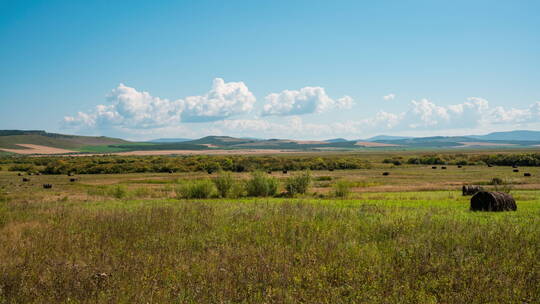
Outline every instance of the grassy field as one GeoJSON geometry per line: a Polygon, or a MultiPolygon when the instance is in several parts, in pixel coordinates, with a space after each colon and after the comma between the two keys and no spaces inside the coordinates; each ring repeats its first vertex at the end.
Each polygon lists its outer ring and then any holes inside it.
{"type": "MultiPolygon", "coordinates": [[[[429,166],[379,167],[369,169],[312,172],[314,182],[307,194],[291,198],[245,198],[179,199],[177,189],[187,180],[215,178],[207,173],[80,175],[74,183],[65,175],[25,176],[31,180],[25,183],[17,173],[0,170],[0,303],[353,303],[540,303],[540,168],[520,168],[521,172],[513,173],[511,167],[449,166],[447,170],[434,170],[429,166]],[[518,212],[492,213],[469,212],[469,197],[463,197],[459,190],[463,183],[487,185],[493,177],[504,178],[518,204],[518,212]],[[349,198],[335,198],[331,191],[337,181],[346,181],[353,187],[349,198]],[[43,183],[52,183],[53,189],[43,189],[43,183]],[[524,171],[532,173],[532,177],[522,177],[524,171]]],[[[279,192],[283,191],[286,178],[296,172],[271,174],[280,181],[279,192]]],[[[249,173],[233,174],[235,180],[248,180],[249,173]]]]}

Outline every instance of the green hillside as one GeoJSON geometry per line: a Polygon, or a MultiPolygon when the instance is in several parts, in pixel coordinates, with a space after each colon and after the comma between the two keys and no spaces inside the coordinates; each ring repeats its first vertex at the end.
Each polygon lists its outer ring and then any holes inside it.
{"type": "Polygon", "coordinates": [[[17,149],[22,148],[16,144],[32,144],[65,149],[79,150],[86,146],[102,146],[128,144],[130,142],[120,139],[105,137],[81,136],[67,135],[52,133],[48,133],[44,131],[32,131],[10,130],[0,130],[0,148],[17,149]]]}

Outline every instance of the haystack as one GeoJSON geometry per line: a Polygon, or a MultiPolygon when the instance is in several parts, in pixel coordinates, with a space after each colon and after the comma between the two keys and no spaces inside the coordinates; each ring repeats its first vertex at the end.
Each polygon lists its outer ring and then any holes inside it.
{"type": "Polygon", "coordinates": [[[493,192],[481,191],[474,195],[471,199],[470,210],[475,211],[516,211],[517,207],[516,203],[514,199],[510,194],[502,192],[493,192]]]}

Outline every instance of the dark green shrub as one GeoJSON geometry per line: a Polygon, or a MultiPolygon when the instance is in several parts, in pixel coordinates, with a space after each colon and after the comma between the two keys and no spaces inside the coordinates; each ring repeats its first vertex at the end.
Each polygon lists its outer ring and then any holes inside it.
{"type": "Polygon", "coordinates": [[[306,171],[298,175],[287,178],[286,182],[285,183],[285,188],[288,194],[292,196],[296,194],[305,194],[307,191],[311,183],[311,175],[309,171],[306,171]]]}
{"type": "Polygon", "coordinates": [[[255,171],[257,172],[253,172],[251,177],[246,183],[246,187],[247,195],[250,196],[262,197],[269,196],[273,196],[276,194],[278,186],[278,182],[276,178],[271,177],[259,171],[255,171]]]}
{"type": "Polygon", "coordinates": [[[183,184],[179,186],[176,190],[177,196],[182,198],[193,199],[199,199],[210,198],[214,194],[215,190],[214,183],[207,179],[203,179],[205,180],[200,180],[190,181],[183,184]]]}
{"type": "Polygon", "coordinates": [[[214,184],[217,190],[219,196],[223,198],[228,197],[232,189],[235,182],[231,174],[232,173],[221,172],[220,173],[217,177],[213,179],[214,184]]]}

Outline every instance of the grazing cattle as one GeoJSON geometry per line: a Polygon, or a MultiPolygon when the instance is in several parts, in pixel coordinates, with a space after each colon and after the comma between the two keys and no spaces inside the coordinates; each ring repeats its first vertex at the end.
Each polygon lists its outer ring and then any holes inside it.
{"type": "Polygon", "coordinates": [[[462,165],[458,165],[457,168],[462,168],[462,165]]]}
{"type": "Polygon", "coordinates": [[[327,170],[331,171],[334,171],[334,168],[330,168],[327,170]]]}
{"type": "Polygon", "coordinates": [[[527,177],[531,177],[531,173],[524,173],[524,176],[527,177]]]}
{"type": "Polygon", "coordinates": [[[519,169],[514,169],[513,172],[517,173],[518,171],[519,173],[519,169]]]}
{"type": "Polygon", "coordinates": [[[484,190],[481,186],[469,185],[463,185],[462,188],[462,195],[465,196],[473,195],[479,192],[484,190]]]}
{"type": "Polygon", "coordinates": [[[70,182],[75,182],[78,180],[75,178],[70,178],[70,182]]]}
{"type": "Polygon", "coordinates": [[[436,166],[432,166],[432,169],[437,169],[437,167],[436,166]]]}
{"type": "Polygon", "coordinates": [[[22,176],[22,173],[18,173],[18,176],[22,176]]]}
{"type": "Polygon", "coordinates": [[[443,169],[444,169],[444,170],[448,168],[444,166],[440,168],[443,169]]]}
{"type": "Polygon", "coordinates": [[[283,174],[287,174],[289,172],[287,170],[283,170],[282,172],[283,174]]]}
{"type": "Polygon", "coordinates": [[[488,167],[492,167],[492,165],[490,164],[488,164],[488,167]]]}
{"type": "Polygon", "coordinates": [[[27,178],[23,178],[22,181],[24,182],[28,182],[31,180],[27,178]]]}
{"type": "Polygon", "coordinates": [[[270,170],[267,171],[268,174],[272,174],[272,171],[270,170]]]}
{"type": "Polygon", "coordinates": [[[517,211],[517,205],[514,199],[510,194],[502,192],[494,192],[480,191],[471,198],[470,207],[471,211],[517,211]]]}
{"type": "Polygon", "coordinates": [[[382,175],[384,176],[388,176],[389,174],[389,172],[383,172],[382,175]]]}
{"type": "Polygon", "coordinates": [[[43,184],[43,188],[46,189],[51,189],[52,188],[52,184],[43,184]]]}
{"type": "Polygon", "coordinates": [[[207,169],[207,173],[210,174],[214,173],[213,172],[213,169],[207,169]]]}

